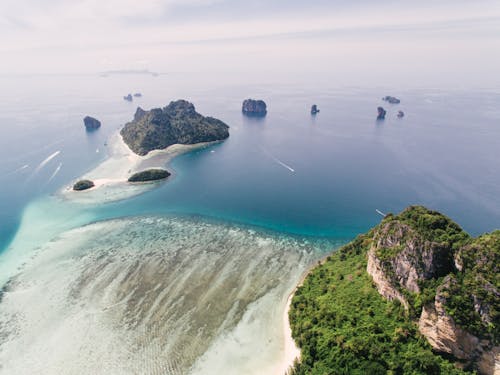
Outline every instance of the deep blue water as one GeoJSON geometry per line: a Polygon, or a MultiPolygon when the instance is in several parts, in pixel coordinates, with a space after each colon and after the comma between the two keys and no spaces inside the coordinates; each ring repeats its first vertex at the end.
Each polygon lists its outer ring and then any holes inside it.
{"type": "Polygon", "coordinates": [[[170,100],[184,98],[193,101],[198,111],[221,119],[230,125],[230,138],[221,144],[180,156],[172,164],[177,176],[153,191],[128,200],[82,209],[93,220],[114,217],[154,213],[177,213],[203,215],[229,221],[251,224],[282,232],[347,240],[375,225],[382,218],[374,211],[397,212],[411,204],[422,204],[446,213],[474,235],[500,227],[500,90],[467,91],[459,90],[336,87],[328,81],[316,86],[291,82],[260,84],[188,77],[179,74],[156,77],[141,76],[85,77],[36,77],[0,78],[5,89],[0,95],[0,248],[5,248],[16,232],[25,208],[35,199],[49,195],[104,160],[106,139],[133,116],[137,104],[146,109],[167,104],[170,100]],[[240,113],[241,101],[248,97],[264,99],[268,104],[268,115],[265,119],[246,118],[240,113]],[[82,117],[93,114],[103,122],[102,129],[92,133],[85,133],[82,117]],[[131,104],[121,100],[122,95],[140,90],[145,96],[131,104]],[[389,112],[384,122],[375,121],[377,105],[383,105],[389,112]],[[402,99],[401,105],[390,105],[379,100],[384,95],[394,95],[402,99]],[[310,117],[309,108],[315,102],[322,111],[315,117],[310,117]],[[57,151],[61,152],[40,168],[40,162],[57,151]],[[395,118],[399,108],[407,113],[404,119],[395,118]]]}

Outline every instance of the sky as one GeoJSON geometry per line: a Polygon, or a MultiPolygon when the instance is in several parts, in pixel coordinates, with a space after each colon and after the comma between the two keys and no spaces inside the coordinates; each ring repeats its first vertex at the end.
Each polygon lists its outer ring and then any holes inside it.
{"type": "Polygon", "coordinates": [[[494,86],[500,84],[500,0],[421,0],[417,1],[365,0],[249,0],[1,0],[0,5],[0,74],[97,73],[112,70],[146,69],[162,73],[181,72],[204,73],[327,75],[341,77],[348,83],[370,82],[376,84],[392,81],[494,86]]]}

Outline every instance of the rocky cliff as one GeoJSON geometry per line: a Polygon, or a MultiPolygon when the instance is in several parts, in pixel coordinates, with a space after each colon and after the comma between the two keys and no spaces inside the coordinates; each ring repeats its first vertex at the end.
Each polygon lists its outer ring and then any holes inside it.
{"type": "Polygon", "coordinates": [[[138,108],[134,116],[133,120],[125,125],[121,132],[124,141],[134,152],[140,155],[146,155],[149,151],[157,149],[163,149],[174,144],[191,144],[223,140],[229,137],[229,128],[226,124],[219,120],[211,117],[206,117],[196,112],[194,105],[184,100],[179,100],[170,103],[169,105],[163,108],[156,108],[148,111],[138,108]]]}
{"type": "Polygon", "coordinates": [[[498,342],[499,327],[500,283],[499,271],[500,259],[500,231],[472,239],[448,218],[434,211],[430,211],[422,207],[410,207],[397,216],[390,215],[375,229],[368,255],[367,270],[380,294],[390,300],[399,300],[418,323],[419,331],[428,341],[436,352],[452,356],[460,367],[467,369],[474,369],[484,374],[496,374],[500,372],[500,360],[498,342]]]}

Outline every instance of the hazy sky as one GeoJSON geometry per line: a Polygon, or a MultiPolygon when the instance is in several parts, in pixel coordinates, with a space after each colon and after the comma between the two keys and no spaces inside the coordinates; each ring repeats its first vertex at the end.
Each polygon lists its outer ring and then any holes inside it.
{"type": "Polygon", "coordinates": [[[421,0],[417,1],[327,0],[48,0],[0,0],[0,73],[86,73],[120,69],[148,69],[161,72],[255,72],[297,74],[336,74],[340,77],[361,80],[407,80],[417,82],[460,82],[491,86],[500,83],[500,0],[421,0]]]}

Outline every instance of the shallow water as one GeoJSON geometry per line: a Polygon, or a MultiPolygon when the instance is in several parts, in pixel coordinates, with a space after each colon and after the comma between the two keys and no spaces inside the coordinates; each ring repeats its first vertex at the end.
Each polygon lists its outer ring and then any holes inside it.
{"type": "Polygon", "coordinates": [[[37,250],[37,255],[27,262],[4,290],[0,305],[0,369],[2,373],[31,374],[35,373],[54,374],[104,373],[109,374],[138,373],[157,374],[214,373],[274,373],[279,370],[284,352],[284,333],[281,323],[287,297],[307,266],[333,244],[296,239],[241,227],[191,218],[144,217],[101,222],[64,233],[37,250]]]}

